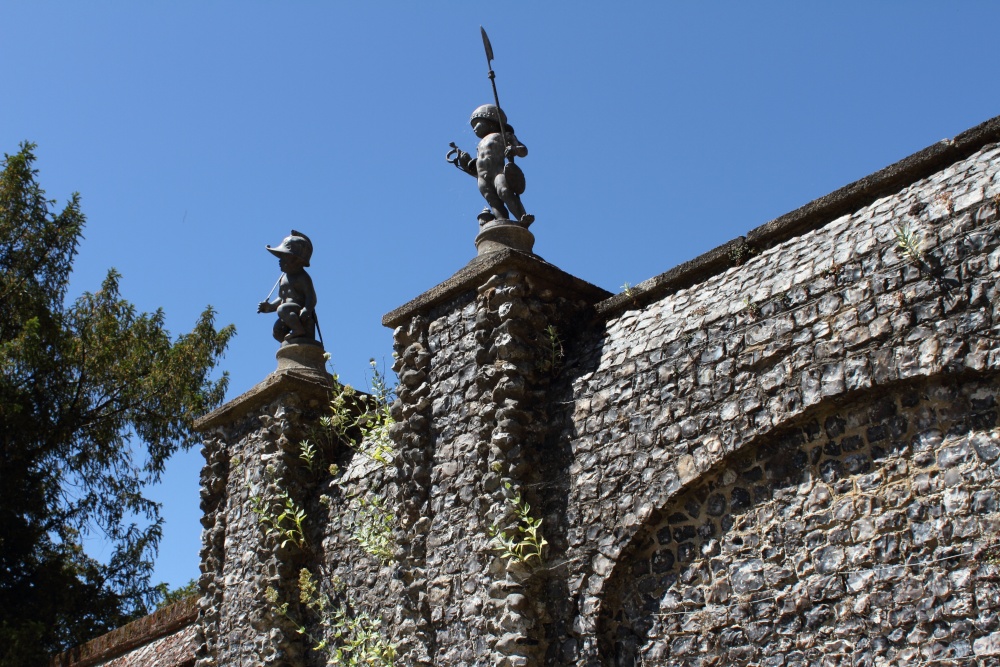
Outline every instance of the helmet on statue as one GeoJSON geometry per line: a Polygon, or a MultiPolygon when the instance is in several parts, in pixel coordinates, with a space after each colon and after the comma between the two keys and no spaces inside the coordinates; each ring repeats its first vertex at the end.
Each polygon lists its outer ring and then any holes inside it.
{"type": "Polygon", "coordinates": [[[505,127],[507,124],[507,118],[503,111],[493,104],[484,104],[475,109],[470,118],[470,124],[474,124],[477,119],[484,119],[497,122],[499,112],[500,123],[505,127]]]}
{"type": "Polygon", "coordinates": [[[291,255],[303,261],[305,267],[309,266],[313,248],[311,241],[307,236],[300,232],[292,230],[290,235],[282,240],[281,244],[276,247],[266,246],[266,249],[274,255],[279,258],[283,255],[291,255]]]}

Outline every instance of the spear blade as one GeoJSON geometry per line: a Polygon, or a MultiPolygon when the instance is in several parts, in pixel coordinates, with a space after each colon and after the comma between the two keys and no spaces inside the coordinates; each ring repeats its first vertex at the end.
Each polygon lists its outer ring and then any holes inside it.
{"type": "Polygon", "coordinates": [[[493,50],[489,39],[485,30],[481,25],[481,33],[489,65],[494,58],[493,50]]]}

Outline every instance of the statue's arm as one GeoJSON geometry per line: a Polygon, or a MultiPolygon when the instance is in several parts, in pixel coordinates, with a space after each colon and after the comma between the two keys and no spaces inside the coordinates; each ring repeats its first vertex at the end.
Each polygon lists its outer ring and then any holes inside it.
{"type": "Polygon", "coordinates": [[[276,311],[281,302],[280,298],[270,302],[266,301],[261,301],[258,305],[257,313],[270,313],[276,311]]]}
{"type": "Polygon", "coordinates": [[[472,176],[477,176],[476,163],[476,159],[466,152],[458,148],[456,144],[453,142],[450,143],[451,149],[446,157],[447,161],[453,164],[459,169],[472,176]]]}
{"type": "Polygon", "coordinates": [[[516,136],[511,133],[507,135],[508,140],[507,151],[507,157],[526,157],[528,154],[528,150],[526,146],[518,140],[516,136]]]}

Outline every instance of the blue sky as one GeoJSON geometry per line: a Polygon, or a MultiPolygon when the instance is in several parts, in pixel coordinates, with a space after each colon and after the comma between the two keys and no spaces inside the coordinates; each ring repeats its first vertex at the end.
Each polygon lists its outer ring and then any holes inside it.
{"type": "MultiPolygon", "coordinates": [[[[110,266],[123,273],[122,293],[144,311],[163,306],[173,333],[187,332],[206,304],[218,309],[220,324],[235,323],[239,331],[222,364],[231,375],[230,398],[248,390],[276,367],[271,319],[254,311],[278,276],[277,262],[263,249],[296,228],[310,235],[316,247],[312,269],[321,323],[334,368],[346,381],[364,386],[369,357],[390,360],[392,333],[380,325],[381,316],[448,277],[475,255],[476,215],[483,205],[473,180],[444,162],[450,140],[473,152],[469,113],[492,98],[478,29],[484,24],[493,43],[500,101],[530,155],[519,162],[528,178],[523,203],[535,217],[536,253],[565,270],[613,292],[659,273],[922,148],[1000,114],[996,41],[1000,4],[988,2],[620,2],[168,2],[7,2],[0,7],[0,151],[13,153],[23,139],[36,142],[41,185],[60,202],[79,190],[88,222],[73,278],[74,293],[95,289],[110,266]]],[[[178,586],[197,575],[199,452],[178,455],[155,494],[167,520],[156,577],[178,586]]]]}

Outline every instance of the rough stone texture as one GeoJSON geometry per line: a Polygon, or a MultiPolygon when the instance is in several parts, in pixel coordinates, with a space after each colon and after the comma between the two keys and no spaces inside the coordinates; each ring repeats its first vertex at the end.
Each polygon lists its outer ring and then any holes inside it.
{"type": "Polygon", "coordinates": [[[95,667],[190,667],[195,664],[195,646],[196,628],[193,624],[185,627],[172,634],[155,640],[126,654],[113,659],[107,662],[97,663],[95,667]]]}
{"type": "Polygon", "coordinates": [[[314,430],[324,408],[325,388],[304,377],[273,377],[201,422],[206,435],[199,666],[239,664],[320,665],[323,658],[263,594],[269,585],[315,638],[335,640],[296,600],[298,571],[306,567],[353,613],[379,618],[403,665],[851,665],[1000,664],[1000,571],[995,561],[1000,522],[1000,430],[997,401],[1000,390],[1000,120],[995,119],[753,231],[691,262],[614,297],[528,254],[506,249],[478,257],[451,278],[383,318],[394,330],[398,387],[391,463],[378,462],[331,442],[322,455],[344,472],[335,479],[305,469],[294,446],[314,430]],[[528,502],[548,544],[543,565],[505,560],[489,536],[516,527],[516,496],[528,502]],[[306,511],[307,547],[289,549],[264,530],[251,507],[279,503],[286,495],[306,511]],[[392,560],[368,554],[358,538],[359,502],[383,499],[394,519],[392,560]]]}
{"type": "Polygon", "coordinates": [[[72,650],[54,657],[50,662],[50,667],[188,667],[194,664],[196,627],[195,623],[198,613],[198,599],[193,597],[178,602],[155,612],[72,650]]]}
{"type": "MultiPolygon", "coordinates": [[[[539,487],[546,471],[543,452],[548,427],[547,390],[562,369],[563,337],[570,337],[576,317],[587,310],[587,301],[565,288],[562,295],[553,287],[577,284],[540,262],[518,259],[470,282],[475,290],[444,301],[395,330],[400,386],[393,437],[400,447],[401,512],[402,580],[406,582],[403,604],[407,610],[396,629],[403,651],[403,664],[452,664],[515,665],[536,664],[545,651],[546,605],[541,603],[549,577],[546,571],[506,561],[489,547],[490,527],[509,529],[516,521],[510,501],[518,492],[532,507],[540,507],[539,487]],[[411,609],[410,600],[422,601],[411,609]]],[[[593,295],[595,288],[585,285],[582,291],[593,295]]]]}
{"type": "MultiPolygon", "coordinates": [[[[975,377],[991,383],[998,361],[995,312],[997,271],[1000,261],[996,195],[1000,194],[996,145],[989,145],[970,157],[822,227],[786,241],[692,287],[668,294],[644,307],[615,316],[576,360],[561,436],[573,451],[566,522],[569,546],[564,557],[574,564],[568,594],[579,603],[573,613],[573,631],[561,637],[564,661],[587,664],[631,664],[617,634],[624,612],[614,601],[636,564],[629,554],[684,490],[704,483],[705,476],[791,423],[848,397],[867,402],[903,381],[928,377],[975,377]],[[923,237],[924,260],[907,257],[897,245],[895,229],[903,223],[923,237]]],[[[976,492],[995,487],[994,480],[978,479],[976,492]]],[[[992,536],[982,528],[972,539],[982,541],[992,536]]],[[[758,502],[753,495],[739,502],[758,502]]]]}
{"type": "Polygon", "coordinates": [[[306,568],[332,603],[345,606],[353,616],[366,613],[388,625],[397,622],[396,604],[388,605],[386,593],[393,584],[394,563],[384,563],[358,546],[357,531],[363,510],[358,499],[396,499],[396,468],[378,463],[362,453],[365,447],[352,447],[334,438],[319,420],[328,415],[333,386],[328,378],[321,380],[316,373],[289,372],[280,368],[259,386],[197,422],[204,435],[206,464],[202,472],[203,546],[197,665],[325,665],[324,653],[313,650],[320,641],[336,642],[335,629],[323,627],[320,616],[300,601],[299,573],[306,568]],[[261,516],[278,517],[291,506],[303,512],[301,540],[293,540],[270,529],[261,516]],[[317,448],[312,467],[302,459],[300,445],[306,439],[317,448]],[[276,599],[268,600],[268,589],[273,589],[276,599]],[[330,473],[331,463],[341,471],[330,473]]]}
{"type": "Polygon", "coordinates": [[[996,379],[904,382],[878,398],[870,393],[844,404],[813,411],[733,456],[656,512],[617,563],[602,608],[600,633],[615,664],[829,664],[874,665],[894,661],[972,657],[974,643],[1000,628],[999,567],[985,561],[985,551],[999,527],[1000,469],[996,379]]]}
{"type": "Polygon", "coordinates": [[[203,451],[207,461],[202,473],[203,526],[200,587],[201,593],[198,638],[198,666],[249,664],[282,665],[302,664],[309,650],[293,624],[265,598],[269,586],[277,591],[281,600],[293,602],[292,613],[298,613],[298,572],[315,558],[265,529],[253,508],[261,509],[275,516],[283,510],[285,494],[300,506],[308,503],[313,485],[298,461],[298,443],[307,436],[329,399],[329,384],[277,372],[257,389],[198,422],[205,436],[203,451]],[[250,410],[239,411],[241,398],[250,410]]]}
{"type": "MultiPolygon", "coordinates": [[[[998,354],[994,307],[1000,263],[998,146],[963,147],[961,159],[875,199],[885,188],[870,180],[829,205],[857,204],[831,220],[791,221],[797,233],[784,234],[779,224],[713,251],[684,271],[598,304],[593,325],[569,327],[558,373],[548,379],[524,370],[541,357],[530,344],[519,348],[517,335],[537,336],[547,324],[524,305],[517,286],[532,277],[530,265],[455,279],[386,317],[397,329],[397,353],[405,355],[414,321],[428,327],[426,377],[431,410],[394,432],[402,444],[418,429],[434,460],[425,520],[427,553],[407,566],[425,576],[422,636],[437,664],[813,664],[818,661],[873,664],[991,655],[997,607],[996,566],[984,563],[986,548],[997,535],[994,400],[998,354]],[[549,548],[547,566],[520,583],[501,567],[485,536],[502,505],[504,482],[524,492],[543,517],[549,548]],[[773,548],[775,529],[817,513],[826,521],[773,548]],[[857,516],[832,516],[806,505],[815,492],[836,508],[849,500],[857,516]],[[896,238],[901,228],[919,239],[920,253],[906,253],[896,238]],[[494,286],[501,288],[504,318],[481,298],[494,286]],[[988,452],[945,467],[953,447],[978,452],[988,452]],[[850,433],[826,435],[826,419],[850,424],[850,433]],[[515,387],[514,397],[532,395],[522,409],[496,388],[515,387]],[[508,374],[501,348],[525,363],[508,374]],[[900,585],[885,572],[920,571],[900,585]],[[704,627],[705,608],[720,617],[704,627]],[[903,487],[914,498],[901,510],[903,487]],[[773,244],[752,247],[750,237],[773,244]]],[[[913,161],[887,178],[913,174],[913,161]]]]}

